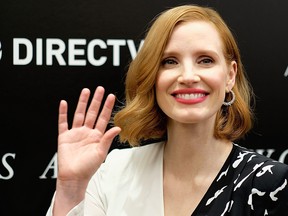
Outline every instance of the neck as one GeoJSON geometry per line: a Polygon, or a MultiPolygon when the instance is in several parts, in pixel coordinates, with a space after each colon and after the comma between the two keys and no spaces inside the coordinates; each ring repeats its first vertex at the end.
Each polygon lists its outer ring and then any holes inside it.
{"type": "Polygon", "coordinates": [[[168,137],[167,141],[165,145],[164,158],[164,171],[183,177],[191,178],[191,175],[195,176],[200,174],[214,173],[219,171],[224,163],[230,152],[232,148],[232,143],[224,140],[220,140],[215,138],[213,134],[214,127],[210,127],[210,129],[206,126],[202,128],[196,125],[177,125],[173,126],[168,126],[168,137]]]}

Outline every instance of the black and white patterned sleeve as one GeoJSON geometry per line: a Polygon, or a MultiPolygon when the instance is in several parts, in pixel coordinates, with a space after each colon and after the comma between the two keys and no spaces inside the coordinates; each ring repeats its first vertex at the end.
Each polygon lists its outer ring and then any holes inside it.
{"type": "Polygon", "coordinates": [[[257,171],[254,177],[253,184],[250,195],[249,194],[248,204],[255,213],[255,215],[274,216],[288,216],[288,165],[275,161],[269,160],[264,163],[257,171]]]}

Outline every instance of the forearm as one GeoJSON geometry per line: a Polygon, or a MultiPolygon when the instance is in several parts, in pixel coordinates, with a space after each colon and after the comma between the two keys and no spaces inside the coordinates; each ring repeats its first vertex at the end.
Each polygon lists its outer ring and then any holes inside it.
{"type": "Polygon", "coordinates": [[[56,192],[54,201],[53,212],[53,216],[66,216],[68,213],[70,211],[82,201],[84,200],[87,186],[87,184],[83,184],[83,182],[80,186],[78,183],[72,182],[66,183],[68,182],[62,183],[64,182],[57,181],[56,192]]]}

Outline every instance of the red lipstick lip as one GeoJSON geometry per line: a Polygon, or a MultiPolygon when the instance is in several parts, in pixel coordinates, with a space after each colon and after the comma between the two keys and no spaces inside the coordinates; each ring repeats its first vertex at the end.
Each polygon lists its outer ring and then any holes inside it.
{"type": "Polygon", "coordinates": [[[172,95],[181,94],[188,94],[197,93],[206,94],[207,96],[208,92],[202,89],[191,88],[187,88],[185,89],[179,89],[172,92],[172,95]]]}
{"type": "Polygon", "coordinates": [[[206,100],[207,96],[209,93],[206,91],[202,89],[198,89],[192,88],[194,89],[188,88],[190,89],[179,89],[172,92],[174,93],[171,94],[175,99],[178,102],[184,104],[191,104],[189,105],[200,103],[206,100]],[[197,98],[189,99],[185,99],[176,97],[177,94],[203,94],[204,96],[197,98]]]}

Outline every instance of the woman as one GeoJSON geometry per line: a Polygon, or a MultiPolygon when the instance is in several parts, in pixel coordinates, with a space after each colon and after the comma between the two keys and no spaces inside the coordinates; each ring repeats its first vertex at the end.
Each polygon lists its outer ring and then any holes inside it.
{"type": "Polygon", "coordinates": [[[99,110],[104,94],[104,87],[97,87],[87,113],[86,109],[90,93],[89,89],[83,89],[75,113],[72,128],[68,130],[67,117],[67,102],[61,101],[59,111],[58,163],[59,169],[55,194],[47,215],[93,215],[162,216],[211,215],[215,216],[226,215],[240,216],[247,215],[285,215],[288,209],[288,166],[275,161],[239,146],[233,142],[242,137],[251,129],[253,116],[249,101],[253,98],[252,90],[244,72],[236,42],[228,28],[217,12],[209,8],[190,5],[183,5],[168,10],[159,15],[148,32],[143,46],[135,59],[131,62],[126,79],[126,105],[114,117],[115,126],[105,131],[111,115],[115,99],[115,95],[109,94],[101,112],[99,110]],[[128,142],[133,148],[112,151],[107,155],[111,142],[119,134],[120,142],[128,142]],[[141,147],[142,141],[152,140],[160,140],[141,147]]]}

